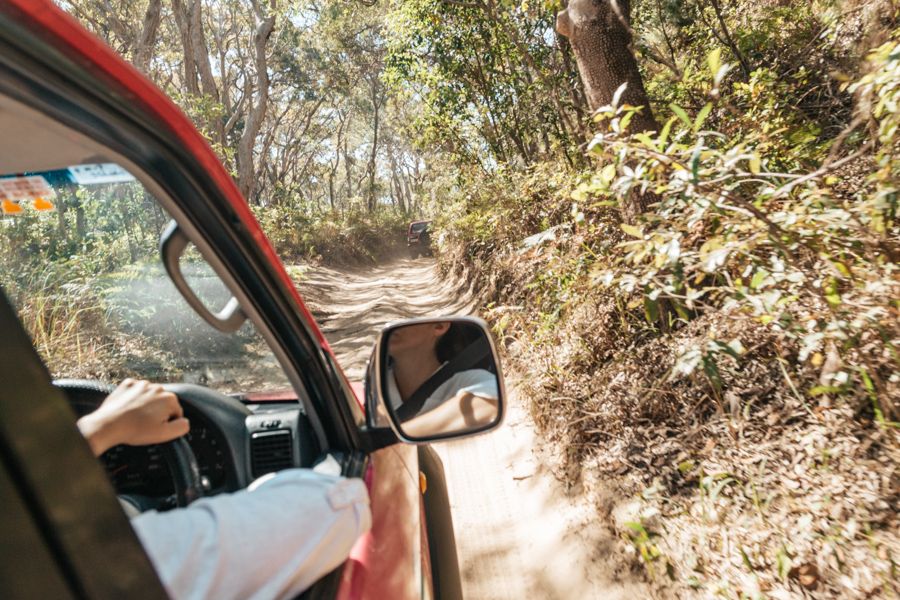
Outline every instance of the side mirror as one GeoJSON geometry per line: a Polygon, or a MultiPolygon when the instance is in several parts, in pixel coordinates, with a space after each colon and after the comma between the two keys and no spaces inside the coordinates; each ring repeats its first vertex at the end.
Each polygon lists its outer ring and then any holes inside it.
{"type": "Polygon", "coordinates": [[[398,437],[406,442],[423,443],[452,438],[459,438],[493,429],[500,424],[504,411],[504,386],[497,353],[485,321],[472,317],[444,317],[406,320],[389,325],[380,334],[367,375],[368,401],[367,413],[370,428],[384,424],[376,422],[379,416],[386,417],[398,437]]]}

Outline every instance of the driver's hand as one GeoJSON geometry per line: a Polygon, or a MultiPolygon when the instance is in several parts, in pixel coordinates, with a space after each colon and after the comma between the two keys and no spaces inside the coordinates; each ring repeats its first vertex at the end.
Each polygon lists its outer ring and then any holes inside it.
{"type": "Polygon", "coordinates": [[[166,442],[186,434],[190,426],[174,393],[164,391],[161,385],[142,380],[126,379],[110,394],[96,410],[78,420],[78,426],[96,457],[117,444],[144,445],[166,442]]]}

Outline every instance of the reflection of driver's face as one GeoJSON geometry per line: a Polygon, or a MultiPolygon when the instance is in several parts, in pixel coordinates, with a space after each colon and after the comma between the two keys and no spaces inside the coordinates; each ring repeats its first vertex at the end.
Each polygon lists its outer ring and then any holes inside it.
{"type": "Polygon", "coordinates": [[[389,340],[388,349],[389,353],[395,357],[399,354],[405,354],[411,351],[426,353],[430,351],[432,354],[439,338],[446,333],[449,328],[449,323],[445,322],[438,323],[426,323],[401,327],[392,332],[389,340]]]}

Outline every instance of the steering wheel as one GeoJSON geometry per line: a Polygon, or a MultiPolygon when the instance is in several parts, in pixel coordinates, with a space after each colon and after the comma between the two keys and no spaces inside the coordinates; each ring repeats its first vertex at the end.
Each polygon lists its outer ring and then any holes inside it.
{"type": "MultiPolygon", "coordinates": [[[[204,491],[197,460],[190,446],[183,436],[166,443],[158,445],[171,475],[175,490],[176,506],[185,507],[202,496],[204,491]]],[[[62,379],[54,381],[54,385],[64,391],[71,405],[90,406],[91,410],[95,410],[115,387],[91,380],[62,379]]]]}

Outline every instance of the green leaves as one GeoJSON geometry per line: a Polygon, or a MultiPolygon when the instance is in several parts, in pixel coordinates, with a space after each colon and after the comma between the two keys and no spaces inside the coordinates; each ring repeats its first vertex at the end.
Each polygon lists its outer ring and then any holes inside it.
{"type": "Polygon", "coordinates": [[[707,59],[707,64],[713,80],[713,91],[717,91],[720,84],[725,75],[731,70],[732,66],[730,65],[721,63],[721,48],[717,47],[708,54],[707,59]]]}
{"type": "MultiPolygon", "coordinates": [[[[385,6],[390,12],[384,32],[387,54],[385,60],[392,92],[416,99],[410,130],[423,147],[441,147],[441,153],[465,164],[497,164],[516,159],[529,165],[538,153],[535,147],[550,142],[544,152],[563,160],[581,154],[573,148],[571,125],[576,110],[561,101],[561,91],[571,84],[568,73],[556,66],[555,48],[533,32],[545,30],[549,11],[532,2],[505,1],[495,5],[460,2],[435,2],[431,0],[410,0],[385,6]]],[[[632,117],[624,115],[617,125],[624,130],[632,117]]],[[[623,87],[616,94],[616,102],[622,99],[623,87]]]]}
{"type": "Polygon", "coordinates": [[[751,289],[758,290],[756,289],[761,289],[769,274],[764,268],[757,269],[752,278],[750,284],[751,289]]]}
{"type": "Polygon", "coordinates": [[[654,298],[646,294],[644,296],[644,308],[645,318],[648,323],[653,324],[658,322],[660,315],[660,311],[659,302],[654,298]]]}
{"type": "Polygon", "coordinates": [[[752,153],[748,161],[748,166],[752,174],[759,174],[761,171],[761,160],[758,154],[752,153]]]}
{"type": "MultiPolygon", "coordinates": [[[[713,103],[707,102],[698,113],[696,118],[692,121],[685,110],[675,103],[671,103],[669,107],[678,119],[694,132],[698,132],[710,114],[713,108],[713,103]]],[[[663,144],[668,136],[671,126],[670,121],[665,125],[660,138],[663,144]]]]}
{"type": "Polygon", "coordinates": [[[698,132],[709,115],[713,107],[712,103],[708,102],[700,111],[697,116],[693,124],[692,128],[694,132],[698,132]]]}
{"type": "Polygon", "coordinates": [[[792,564],[791,558],[786,548],[782,545],[777,552],[775,561],[777,574],[782,581],[786,581],[793,565],[792,564]]]}
{"type": "Polygon", "coordinates": [[[709,67],[711,75],[714,77],[717,75],[721,67],[721,48],[716,47],[713,51],[711,51],[707,57],[707,63],[709,67]]]}
{"type": "Polygon", "coordinates": [[[672,111],[687,127],[691,128],[693,127],[693,123],[683,108],[674,103],[670,103],[669,107],[672,111]]]}
{"type": "Polygon", "coordinates": [[[665,124],[662,129],[658,137],[657,144],[657,148],[661,151],[665,150],[665,146],[671,131],[672,126],[676,119],[676,117],[671,117],[665,124]]]}
{"type": "Polygon", "coordinates": [[[639,239],[643,238],[643,234],[642,230],[637,227],[627,224],[623,223],[619,226],[625,233],[631,236],[639,239]]]}

